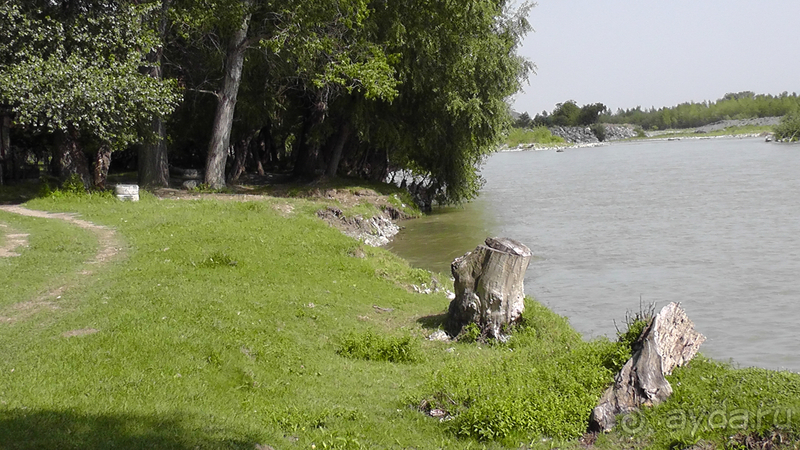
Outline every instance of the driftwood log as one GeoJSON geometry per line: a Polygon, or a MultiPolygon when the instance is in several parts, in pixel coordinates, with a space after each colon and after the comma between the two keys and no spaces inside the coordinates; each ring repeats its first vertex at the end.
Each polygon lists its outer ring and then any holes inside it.
{"type": "Polygon", "coordinates": [[[634,346],[634,354],[615,377],[615,382],[604,393],[597,407],[592,411],[590,419],[590,431],[609,431],[615,426],[615,415],[629,413],[643,406],[651,406],[663,402],[672,394],[672,388],[665,376],[670,375],[675,368],[683,365],[692,359],[705,339],[703,335],[697,332],[683,309],[677,303],[671,303],[660,310],[644,330],[634,346]]]}
{"type": "Polygon", "coordinates": [[[506,238],[487,238],[484,245],[478,246],[475,250],[455,259],[451,265],[451,270],[454,277],[455,298],[450,303],[447,321],[448,332],[453,336],[458,335],[464,326],[471,323],[477,324],[483,335],[492,338],[500,338],[503,325],[511,323],[519,319],[524,309],[524,291],[523,286],[524,276],[531,259],[531,250],[520,242],[506,238]]]}

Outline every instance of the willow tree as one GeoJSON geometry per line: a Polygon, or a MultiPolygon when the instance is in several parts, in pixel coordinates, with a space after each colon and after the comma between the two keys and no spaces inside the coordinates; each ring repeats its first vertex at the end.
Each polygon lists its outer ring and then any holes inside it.
{"type": "Polygon", "coordinates": [[[170,113],[179,99],[176,83],[150,77],[140,71],[148,53],[160,43],[143,18],[156,4],[138,6],[125,2],[78,0],[67,2],[10,0],[0,5],[0,33],[5,37],[0,43],[0,102],[8,107],[16,125],[37,132],[50,132],[56,135],[57,145],[55,159],[61,177],[78,174],[86,186],[104,183],[111,151],[145,140],[149,135],[146,129],[153,119],[170,113]],[[87,141],[96,143],[95,174],[90,173],[88,161],[80,144],[87,141]]]}
{"type": "Polygon", "coordinates": [[[359,122],[364,129],[359,133],[373,151],[385,151],[394,167],[410,171],[419,179],[423,179],[431,196],[444,203],[460,202],[474,197],[482,184],[477,169],[486,156],[495,150],[511,120],[506,99],[518,91],[534,65],[516,53],[521,39],[530,28],[526,18],[530,5],[524,4],[512,10],[514,2],[502,0],[468,0],[461,2],[430,2],[423,0],[399,0],[391,2],[375,2],[371,29],[373,41],[382,44],[391,58],[399,82],[397,98],[392,103],[377,101],[368,106],[359,122]]]}

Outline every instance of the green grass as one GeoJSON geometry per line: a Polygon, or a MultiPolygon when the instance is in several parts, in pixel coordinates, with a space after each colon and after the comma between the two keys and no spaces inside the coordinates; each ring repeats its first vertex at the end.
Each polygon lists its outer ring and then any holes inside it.
{"type": "Polygon", "coordinates": [[[560,137],[552,135],[547,127],[536,127],[532,129],[524,129],[514,127],[510,129],[509,134],[506,140],[506,144],[511,148],[516,147],[522,144],[540,144],[546,146],[553,146],[565,143],[564,139],[560,137]]]}
{"type": "Polygon", "coordinates": [[[629,349],[604,339],[586,343],[569,325],[567,321],[536,302],[528,300],[522,323],[515,328],[512,339],[507,343],[490,346],[458,345],[455,357],[436,373],[426,389],[432,393],[426,401],[428,406],[446,411],[454,417],[446,426],[453,434],[482,440],[497,440],[512,447],[521,443],[537,442],[544,436],[562,439],[575,439],[586,431],[589,414],[605,388],[630,355],[629,349]]]}
{"type": "Polygon", "coordinates": [[[666,402],[653,408],[645,409],[620,422],[616,429],[618,434],[605,440],[612,449],[620,442],[635,441],[659,448],[687,448],[700,443],[713,443],[731,448],[744,448],[733,445],[738,435],[749,435],[766,436],[777,431],[790,438],[790,448],[798,442],[800,426],[800,376],[787,372],[777,372],[758,368],[736,369],[728,365],[708,360],[701,355],[695,358],[688,367],[678,368],[673,375],[667,377],[674,390],[673,396],[666,402]]]}
{"type": "Polygon", "coordinates": [[[75,282],[75,272],[84,267],[86,262],[93,257],[97,246],[96,239],[92,234],[73,225],[55,220],[20,216],[0,210],[0,222],[13,229],[15,233],[28,234],[28,245],[13,250],[21,256],[9,258],[0,258],[0,317],[5,307],[37,298],[62,285],[75,282]]]}
{"type": "MultiPolygon", "coordinates": [[[[160,200],[143,193],[140,203],[120,202],[107,195],[46,197],[28,202],[29,207],[53,211],[77,211],[83,219],[115,228],[125,246],[124,257],[89,276],[79,274],[97,245],[92,235],[60,222],[0,214],[0,221],[30,233],[31,245],[21,257],[0,260],[6,310],[63,280],[77,280],[63,293],[59,310],[43,310],[0,327],[0,449],[219,448],[252,449],[259,443],[277,448],[437,448],[580,447],[575,438],[583,432],[592,406],[630,352],[626,345],[603,340],[584,342],[565,319],[529,299],[523,321],[506,344],[431,342],[423,338],[440,325],[448,300],[441,294],[415,294],[409,285],[433,284],[429,273],[415,269],[384,250],[366,247],[324,224],[313,214],[325,204],[306,198],[240,202],[213,200],[160,200]],[[444,409],[451,419],[440,421],[419,410],[444,409]],[[295,208],[289,213],[276,207],[288,203],[295,208]]],[[[698,416],[720,408],[797,408],[798,375],[750,369],[738,370],[701,359],[670,377],[676,394],[667,403],[644,413],[652,425],[637,431],[621,429],[598,439],[598,445],[613,448],[626,441],[665,449],[683,437],[660,425],[674,410],[691,408],[698,416]]],[[[723,443],[729,432],[710,429],[692,436],[723,443]]],[[[799,428],[794,421],[786,427],[794,434],[799,428]]]]}

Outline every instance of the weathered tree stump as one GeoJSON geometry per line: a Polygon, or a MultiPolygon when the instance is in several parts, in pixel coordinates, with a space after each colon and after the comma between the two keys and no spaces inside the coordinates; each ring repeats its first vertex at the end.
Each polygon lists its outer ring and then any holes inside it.
{"type": "Polygon", "coordinates": [[[671,374],[674,368],[684,365],[694,357],[706,337],[696,331],[693,324],[679,304],[670,303],[659,312],[645,329],[635,345],[634,354],[615,377],[615,383],[605,391],[598,405],[592,412],[590,419],[590,429],[594,431],[609,431],[615,426],[615,415],[629,413],[643,406],[653,406],[666,400],[672,393],[672,388],[665,376],[671,374]]]}
{"type": "Polygon", "coordinates": [[[484,335],[493,338],[500,338],[502,326],[518,320],[524,309],[524,294],[523,285],[524,277],[532,255],[530,249],[520,242],[506,238],[487,238],[484,245],[478,246],[475,250],[455,259],[451,265],[451,270],[454,277],[455,299],[451,301],[448,312],[447,327],[450,334],[456,337],[464,325],[472,323],[478,325],[484,335]]]}

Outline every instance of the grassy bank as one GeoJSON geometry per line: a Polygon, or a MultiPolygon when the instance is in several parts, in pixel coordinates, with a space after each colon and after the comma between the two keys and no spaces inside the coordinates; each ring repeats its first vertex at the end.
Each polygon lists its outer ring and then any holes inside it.
{"type": "MultiPolygon", "coordinates": [[[[523,320],[506,344],[431,342],[424,338],[441,325],[448,302],[443,293],[418,294],[412,286],[446,284],[447,280],[416,269],[386,251],[365,246],[323,223],[314,213],[332,200],[269,197],[246,202],[211,199],[161,200],[144,193],[139,203],[122,203],[108,195],[36,199],[25,205],[38,210],[78,212],[83,219],[116,229],[119,254],[102,265],[90,263],[100,245],[93,234],[56,220],[27,218],[0,211],[0,222],[31,236],[20,257],[0,258],[0,283],[4,291],[0,312],[0,422],[0,448],[242,448],[520,448],[580,447],[589,411],[629,353],[627,345],[602,339],[586,343],[562,318],[530,299],[523,320]]],[[[752,369],[739,370],[700,359],[669,377],[676,394],[666,403],[643,413],[640,427],[623,424],[613,433],[597,437],[596,447],[645,446],[680,449],[702,440],[721,444],[755,433],[792,437],[800,430],[800,375],[752,369]],[[749,414],[745,429],[733,415],[749,414]],[[676,423],[678,412],[684,412],[685,424],[676,423]]],[[[371,206],[355,202],[349,208],[365,213],[371,206]]]]}
{"type": "Polygon", "coordinates": [[[511,127],[505,143],[510,149],[521,145],[534,144],[542,146],[555,146],[562,145],[566,142],[561,137],[552,135],[547,127],[524,128],[511,127]]]}

